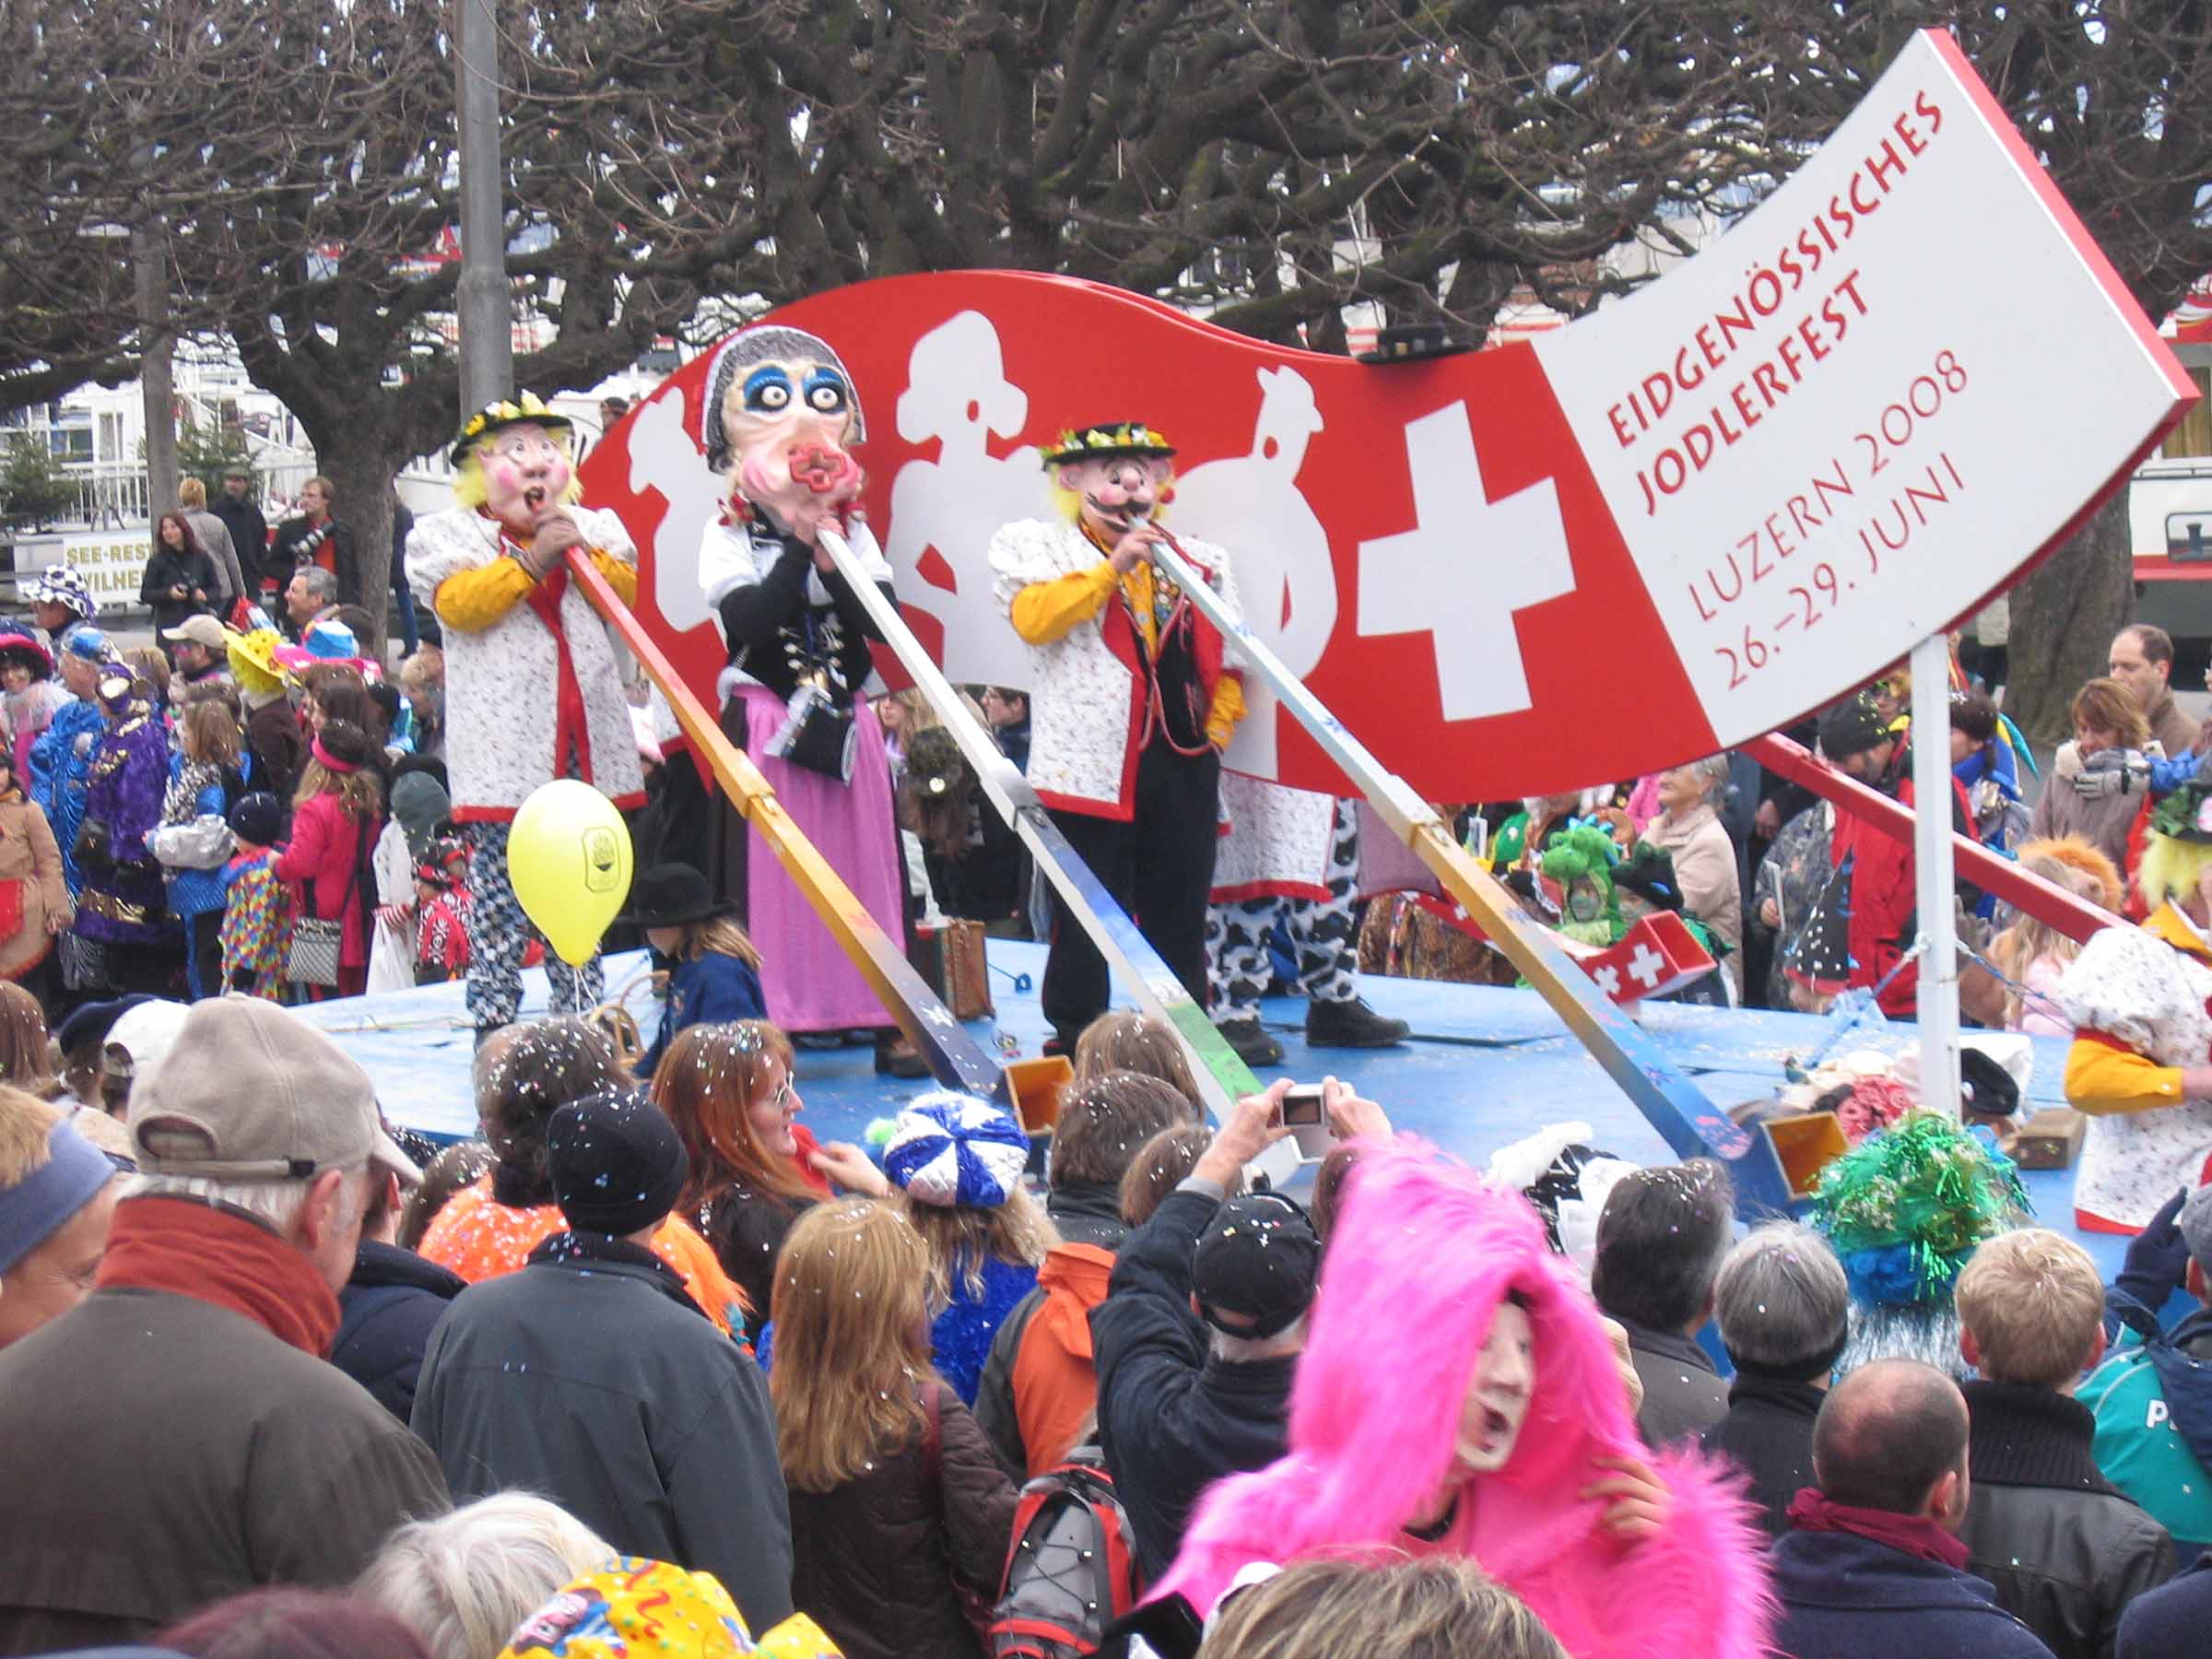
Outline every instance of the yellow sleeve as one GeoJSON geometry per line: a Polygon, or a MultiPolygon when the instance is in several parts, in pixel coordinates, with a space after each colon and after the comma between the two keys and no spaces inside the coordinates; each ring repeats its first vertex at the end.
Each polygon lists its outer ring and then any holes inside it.
{"type": "Polygon", "coordinates": [[[2064,1085],[2068,1104],[2091,1116],[2123,1114],[2180,1104],[2183,1099],[2181,1069],[2162,1065],[2097,1033],[2077,1036],[2069,1049],[2064,1085]]]}
{"type": "Polygon", "coordinates": [[[473,634],[497,624],[531,589],[535,582],[527,571],[516,559],[502,556],[479,568],[456,572],[440,583],[433,594],[434,608],[441,624],[473,634]]]}
{"type": "Polygon", "coordinates": [[[1080,624],[1098,615],[1120,581],[1110,560],[1102,559],[1090,568],[1046,582],[1029,583],[1014,595],[1010,618],[1019,638],[1032,645],[1053,644],[1080,624]]]}
{"type": "Polygon", "coordinates": [[[1224,672],[1218,679],[1206,723],[1206,735],[1218,750],[1225,750],[1246,711],[1240,673],[1232,670],[1224,672]]]}
{"type": "Polygon", "coordinates": [[[593,565],[607,581],[626,606],[635,606],[639,573],[635,565],[594,548],[590,555],[593,565]]]}

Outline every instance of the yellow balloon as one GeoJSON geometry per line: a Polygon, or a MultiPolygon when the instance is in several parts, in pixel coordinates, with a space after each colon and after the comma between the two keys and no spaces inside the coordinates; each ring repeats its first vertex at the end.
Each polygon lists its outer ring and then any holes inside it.
{"type": "Polygon", "coordinates": [[[577,780],[560,780],[540,786],[524,801],[511,826],[508,846],[509,873],[518,902],[564,961],[581,967],[592,959],[606,930],[622,908],[631,884],[633,853],[629,830],[612,803],[596,788],[577,780]]]}

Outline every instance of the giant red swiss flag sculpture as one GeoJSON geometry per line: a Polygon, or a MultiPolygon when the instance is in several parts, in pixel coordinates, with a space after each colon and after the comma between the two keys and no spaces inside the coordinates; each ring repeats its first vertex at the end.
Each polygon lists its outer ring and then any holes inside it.
{"type": "MultiPolygon", "coordinates": [[[[955,680],[1022,684],[1028,657],[994,602],[984,548],[999,524],[1051,512],[1037,450],[1069,424],[1144,418],[1181,446],[1172,525],[1232,548],[1247,617],[1341,721],[1432,800],[1493,799],[1632,776],[1746,740],[1863,682],[2008,582],[2115,488],[2195,395],[2190,383],[1948,35],[1923,33],[1815,158],[1738,227],[1664,280],[1535,342],[1418,364],[1376,366],[1256,344],[1125,291],[1052,276],[978,271],[879,280],[816,296],[774,314],[830,341],[852,370],[867,421],[868,507],[910,619],[955,680]]],[[[703,357],[650,396],[582,467],[589,500],[621,512],[644,555],[639,611],[693,685],[708,686],[724,653],[695,575],[700,535],[718,498],[700,449],[703,357]]],[[[1341,783],[1305,733],[1267,704],[1239,733],[1232,767],[1325,790],[1341,783]]]]}

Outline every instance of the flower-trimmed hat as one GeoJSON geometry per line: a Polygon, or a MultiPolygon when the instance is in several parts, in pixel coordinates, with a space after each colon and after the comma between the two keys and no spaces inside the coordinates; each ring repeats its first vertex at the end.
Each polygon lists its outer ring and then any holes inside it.
{"type": "Polygon", "coordinates": [[[1124,456],[1172,457],[1177,452],[1161,434],[1142,421],[1101,422],[1063,430],[1041,459],[1046,468],[1085,460],[1124,456]]]}
{"type": "Polygon", "coordinates": [[[36,679],[50,678],[54,669],[52,654],[44,645],[28,634],[18,631],[0,632],[0,665],[19,664],[29,669],[36,679]]]}
{"type": "Polygon", "coordinates": [[[2151,834],[2183,842],[2212,843],[2212,784],[2192,781],[2184,783],[2167,794],[2151,815],[2147,827],[2151,834]]]}
{"type": "Polygon", "coordinates": [[[512,400],[495,400],[470,416],[460,429],[448,457],[457,469],[478,442],[506,427],[526,423],[565,431],[572,429],[573,420],[544,403],[535,394],[525,391],[512,400]]]}

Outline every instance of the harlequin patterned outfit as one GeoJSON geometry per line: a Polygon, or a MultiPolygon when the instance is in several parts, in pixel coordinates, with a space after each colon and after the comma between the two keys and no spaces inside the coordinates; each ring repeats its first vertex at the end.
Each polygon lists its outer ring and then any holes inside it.
{"type": "Polygon", "coordinates": [[[220,934],[225,986],[272,1001],[284,1000],[285,972],[294,914],[291,888],[275,874],[276,851],[265,848],[235,855],[225,867],[223,877],[227,897],[220,934]]]}
{"type": "Polygon", "coordinates": [[[447,982],[465,971],[469,959],[468,935],[470,903],[465,890],[452,889],[421,909],[417,933],[416,965],[418,984],[447,982]]]}
{"type": "Polygon", "coordinates": [[[2066,1065],[2066,1099],[2089,1117],[2075,1192],[2077,1226],[2092,1230],[2127,1232],[2139,1230],[2178,1188],[2197,1186],[2212,1175],[2212,1100],[2183,1099],[2180,1071],[2212,1059],[2212,943],[2169,902],[2138,927],[2114,924],[2093,935],[2059,982],[2056,1002],[2077,1032],[2066,1065]]]}
{"type": "MultiPolygon", "coordinates": [[[[417,600],[434,608],[446,632],[446,750],[454,822],[465,826],[470,845],[471,927],[467,1007],[478,1029],[512,1022],[521,1004],[521,964],[535,932],[512,892],[506,858],[509,826],[524,801],[541,784],[569,776],[591,782],[622,809],[640,806],[644,796],[634,735],[608,630],[562,567],[534,580],[500,523],[480,510],[455,508],[419,519],[407,539],[406,573],[417,600]]],[[[627,603],[636,596],[635,547],[613,513],[573,507],[570,511],[596,567],[627,603]]],[[[596,1005],[605,983],[597,958],[582,971],[547,953],[555,1012],[579,1012],[596,1005]]]]}
{"type": "MultiPolygon", "coordinates": [[[[1312,1002],[1347,1002],[1358,994],[1352,969],[1355,956],[1355,890],[1359,869],[1359,818],[1356,802],[1262,784],[1274,794],[1302,796],[1328,806],[1326,863],[1318,898],[1309,883],[1283,884],[1253,897],[1235,897],[1218,882],[1208,913],[1206,934],[1213,1016],[1218,1021],[1255,1016],[1273,973],[1266,940],[1280,918],[1299,956],[1299,986],[1312,1002]]],[[[1232,802],[1234,783],[1258,782],[1229,773],[1221,785],[1225,805],[1232,802]]],[[[1239,837],[1237,807],[1231,804],[1231,843],[1239,837]]],[[[1225,845],[1221,861],[1231,856],[1225,845]]]]}

